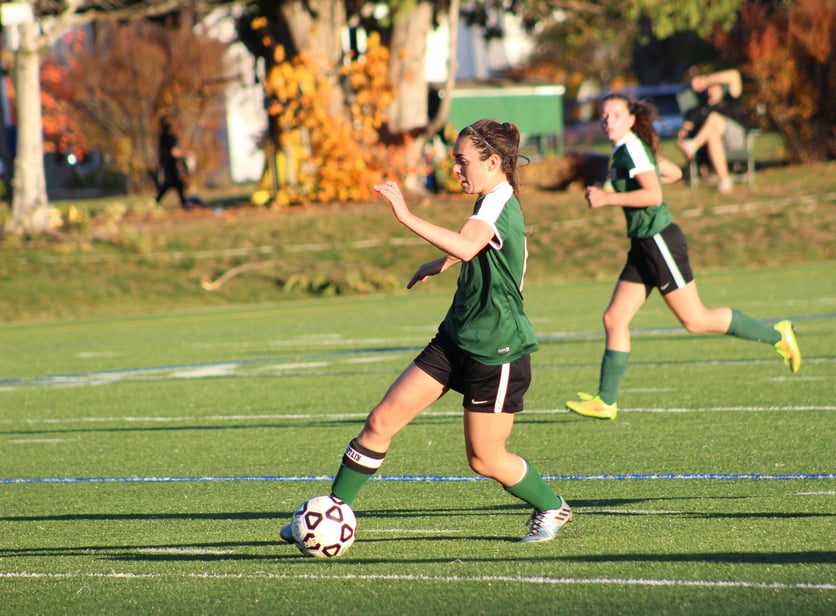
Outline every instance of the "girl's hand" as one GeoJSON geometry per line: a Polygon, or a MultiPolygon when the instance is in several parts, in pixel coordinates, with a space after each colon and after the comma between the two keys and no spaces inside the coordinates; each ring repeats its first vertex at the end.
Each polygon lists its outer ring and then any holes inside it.
{"type": "Polygon", "coordinates": [[[585,196],[589,209],[595,209],[609,205],[609,196],[607,192],[597,187],[589,187],[586,191],[585,196]]]}
{"type": "Polygon", "coordinates": [[[424,282],[431,276],[436,275],[442,272],[446,269],[445,265],[449,257],[446,256],[436,260],[422,264],[413,275],[407,285],[407,289],[411,289],[417,282],[424,282]]]}
{"type": "Polygon", "coordinates": [[[396,182],[392,181],[387,181],[382,184],[374,185],[373,189],[380,194],[388,201],[395,216],[399,221],[403,222],[404,218],[410,213],[403,196],[396,182]]]}

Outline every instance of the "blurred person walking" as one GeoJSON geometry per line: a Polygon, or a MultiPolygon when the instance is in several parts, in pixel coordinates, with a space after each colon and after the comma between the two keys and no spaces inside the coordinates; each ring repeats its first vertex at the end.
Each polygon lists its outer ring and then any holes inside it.
{"type": "Polygon", "coordinates": [[[189,203],[186,198],[185,193],[188,175],[187,159],[194,155],[181,147],[175,119],[168,114],[160,118],[160,131],[158,151],[157,192],[155,200],[159,204],[167,191],[173,188],[177,193],[182,208],[188,209],[189,203]]]}

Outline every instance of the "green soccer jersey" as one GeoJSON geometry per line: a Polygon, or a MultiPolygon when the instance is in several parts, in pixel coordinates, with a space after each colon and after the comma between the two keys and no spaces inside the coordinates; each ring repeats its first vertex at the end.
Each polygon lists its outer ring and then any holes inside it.
{"type": "MultiPolygon", "coordinates": [[[[640,173],[652,170],[659,176],[658,168],[651,150],[636,134],[632,132],[614,147],[610,169],[610,180],[615,191],[620,193],[637,190],[642,187],[636,177],[640,173]]],[[[623,207],[627,225],[627,236],[633,238],[649,238],[660,232],[672,223],[672,216],[666,204],[663,201],[660,205],[647,207],[623,207]]]]}
{"type": "Polygon", "coordinates": [[[460,348],[480,363],[487,365],[497,365],[513,361],[538,349],[538,344],[531,324],[523,309],[522,291],[528,254],[522,211],[510,185],[504,181],[488,194],[477,199],[472,217],[489,224],[494,230],[494,239],[471,261],[462,263],[456,292],[443,324],[444,328],[460,348]]]}

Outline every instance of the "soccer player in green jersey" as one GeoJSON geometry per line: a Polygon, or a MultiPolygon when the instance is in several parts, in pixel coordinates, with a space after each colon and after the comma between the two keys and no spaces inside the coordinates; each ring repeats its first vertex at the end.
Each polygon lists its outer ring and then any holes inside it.
{"type": "Polygon", "coordinates": [[[655,111],[649,104],[616,94],[605,98],[602,117],[602,128],[614,146],[608,183],[610,190],[590,186],[586,192],[588,207],[594,209],[611,206],[623,208],[631,244],[627,259],[603,318],[606,334],[606,348],[601,362],[598,395],[579,393],[580,400],[567,402],[568,409],[582,415],[604,419],[615,419],[617,412],[617,392],[628,363],[630,352],[630,323],[653,289],[658,288],[665,301],[688,332],[696,333],[719,333],[773,345],[792,372],[797,372],[801,363],[801,355],[791,322],[785,320],[770,326],[730,307],[708,308],[702,304],[690,266],[685,236],[675,223],[663,198],[661,184],[669,180],[671,164],[658,156],[659,140],[653,127],[655,111]]]}
{"type": "MultiPolygon", "coordinates": [[[[388,201],[398,222],[445,254],[417,268],[406,288],[410,287],[461,263],[457,287],[450,307],[434,338],[400,375],[370,413],[360,434],[349,443],[331,488],[332,495],[351,504],[368,479],[379,469],[394,437],[421,412],[451,389],[462,394],[466,453],[471,468],[479,475],[496,480],[505,490],[533,507],[528,533],[520,541],[537,542],[552,540],[560,529],[572,519],[572,511],[564,499],[553,492],[530,462],[506,449],[517,412],[523,411],[523,399],[531,380],[530,354],[538,349],[537,339],[523,308],[522,290],[528,257],[523,216],[518,198],[518,163],[520,134],[516,125],[481,119],[461,131],[455,143],[453,170],[465,193],[478,196],[473,211],[458,231],[442,228],[410,212],[398,185],[391,180],[373,188],[388,201]]],[[[294,541],[288,524],[280,531],[284,541],[294,541]]]]}

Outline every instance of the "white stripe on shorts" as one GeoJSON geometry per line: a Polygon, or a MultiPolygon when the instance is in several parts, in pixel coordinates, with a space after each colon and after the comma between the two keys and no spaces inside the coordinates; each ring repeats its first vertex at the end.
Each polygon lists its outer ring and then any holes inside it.
{"type": "Polygon", "coordinates": [[[659,232],[652,237],[659,250],[667,267],[672,275],[677,288],[682,288],[686,284],[683,276],[664,239],[659,232]]]}
{"type": "Polygon", "coordinates": [[[496,397],[495,404],[493,410],[494,413],[502,413],[504,406],[504,404],[507,394],[511,366],[509,362],[501,365],[500,377],[496,397]]]}

